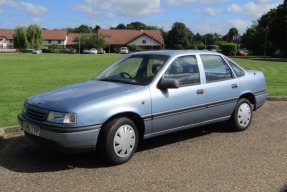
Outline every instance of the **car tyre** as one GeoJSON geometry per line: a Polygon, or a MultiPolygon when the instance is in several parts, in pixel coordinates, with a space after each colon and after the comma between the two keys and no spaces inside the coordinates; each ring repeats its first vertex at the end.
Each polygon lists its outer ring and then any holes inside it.
{"type": "Polygon", "coordinates": [[[125,163],[131,159],[135,152],[137,148],[139,139],[137,127],[131,119],[124,117],[120,117],[122,118],[117,118],[110,121],[103,126],[102,129],[99,140],[99,150],[101,156],[104,161],[110,164],[115,165],[119,165],[125,163]]]}
{"type": "Polygon", "coordinates": [[[230,124],[235,131],[242,131],[246,130],[249,126],[251,122],[253,114],[252,106],[249,100],[244,98],[241,98],[237,103],[234,111],[229,121],[230,124]]]}

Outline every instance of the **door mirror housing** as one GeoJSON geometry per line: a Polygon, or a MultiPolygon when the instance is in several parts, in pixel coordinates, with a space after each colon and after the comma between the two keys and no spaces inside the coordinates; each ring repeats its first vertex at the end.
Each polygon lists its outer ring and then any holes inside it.
{"type": "Polygon", "coordinates": [[[159,83],[158,86],[159,89],[175,89],[179,88],[179,84],[177,80],[168,78],[162,78],[159,83]]]}

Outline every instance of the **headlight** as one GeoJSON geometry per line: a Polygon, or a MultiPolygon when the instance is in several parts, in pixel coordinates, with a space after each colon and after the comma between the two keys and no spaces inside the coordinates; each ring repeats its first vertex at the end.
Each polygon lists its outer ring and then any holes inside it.
{"type": "Polygon", "coordinates": [[[76,123],[76,114],[74,113],[64,113],[52,111],[50,111],[48,115],[47,121],[58,123],[76,123]]]}

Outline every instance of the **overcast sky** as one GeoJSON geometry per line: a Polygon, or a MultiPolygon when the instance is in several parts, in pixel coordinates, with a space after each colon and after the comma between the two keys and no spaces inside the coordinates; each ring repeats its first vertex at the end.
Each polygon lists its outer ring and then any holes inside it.
{"type": "Polygon", "coordinates": [[[77,27],[83,24],[93,27],[98,24],[102,29],[108,29],[116,26],[121,23],[126,24],[137,21],[142,22],[148,25],[163,27],[166,31],[170,30],[174,22],[182,22],[194,33],[206,34],[215,32],[224,36],[231,27],[236,27],[240,34],[244,33],[248,27],[265,13],[283,3],[283,0],[0,0],[0,28],[9,29],[13,29],[17,26],[27,26],[31,24],[37,24],[43,28],[54,29],[61,29],[69,27],[77,27]]]}

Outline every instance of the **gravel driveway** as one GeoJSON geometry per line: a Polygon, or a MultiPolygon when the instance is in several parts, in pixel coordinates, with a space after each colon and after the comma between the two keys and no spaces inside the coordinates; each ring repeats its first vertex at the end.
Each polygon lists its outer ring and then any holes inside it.
{"type": "Polygon", "coordinates": [[[86,154],[71,156],[67,156],[41,148],[27,140],[22,134],[11,136],[0,143],[0,191],[104,191],[190,191],[194,192],[201,191],[229,191],[260,192],[287,191],[287,101],[267,101],[264,106],[254,113],[253,121],[249,129],[244,132],[230,132],[226,124],[215,124],[210,126],[193,129],[170,135],[163,136],[144,141],[135,155],[129,162],[123,165],[112,167],[107,166],[92,154],[86,154]]]}

